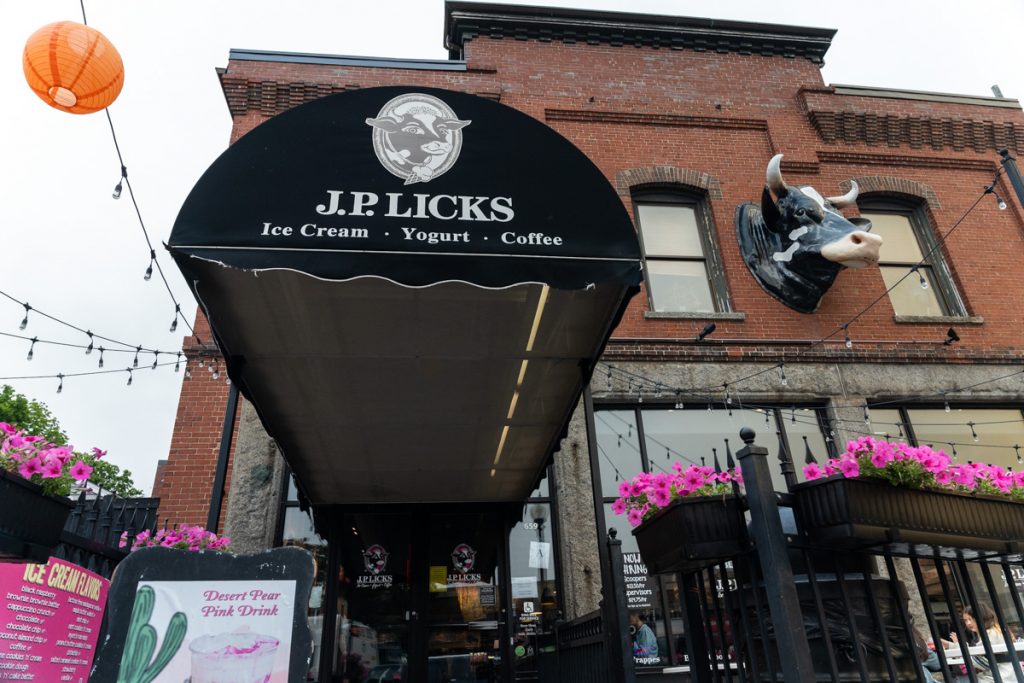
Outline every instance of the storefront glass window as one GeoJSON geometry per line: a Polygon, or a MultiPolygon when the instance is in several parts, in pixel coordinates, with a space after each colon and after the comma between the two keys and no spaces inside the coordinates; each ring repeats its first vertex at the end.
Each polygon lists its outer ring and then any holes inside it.
{"type": "Polygon", "coordinates": [[[611,410],[595,412],[595,423],[602,495],[606,497],[618,495],[618,485],[620,481],[629,479],[642,469],[639,441],[639,431],[636,426],[635,413],[631,410],[611,410]]]}
{"type": "Polygon", "coordinates": [[[305,549],[312,553],[314,560],[314,580],[308,605],[308,619],[314,650],[309,671],[310,680],[315,680],[319,673],[319,660],[322,643],[322,637],[325,602],[326,573],[328,565],[327,542],[318,535],[314,529],[309,513],[301,510],[296,506],[287,506],[284,510],[282,544],[286,546],[297,546],[305,549]]]}
{"type": "Polygon", "coordinates": [[[934,448],[950,453],[955,444],[958,459],[962,462],[970,461],[995,465],[1005,468],[1021,469],[1014,444],[1024,445],[1024,420],[1020,409],[975,409],[963,407],[951,407],[949,414],[943,408],[933,409],[910,408],[906,411],[919,444],[933,444],[934,448]]]}

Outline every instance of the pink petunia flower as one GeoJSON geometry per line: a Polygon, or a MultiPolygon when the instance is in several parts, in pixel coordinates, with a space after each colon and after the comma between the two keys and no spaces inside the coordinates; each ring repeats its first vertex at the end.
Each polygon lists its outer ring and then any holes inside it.
{"type": "Polygon", "coordinates": [[[59,478],[63,473],[63,468],[60,462],[53,458],[45,463],[42,468],[42,477],[45,479],[59,478]]]}
{"type": "Polygon", "coordinates": [[[668,506],[671,501],[671,495],[669,491],[664,489],[657,489],[652,493],[651,499],[655,506],[662,508],[668,506]]]}
{"type": "Polygon", "coordinates": [[[83,461],[79,459],[72,467],[70,471],[71,477],[75,480],[81,482],[88,480],[93,470],[94,469],[83,461]]]}
{"type": "Polygon", "coordinates": [[[845,478],[856,478],[860,475],[859,463],[856,459],[848,458],[844,458],[839,465],[839,469],[845,478]]]}
{"type": "Polygon", "coordinates": [[[820,466],[816,463],[810,463],[803,468],[805,478],[809,481],[818,479],[822,477],[824,473],[820,466]]]}
{"type": "Polygon", "coordinates": [[[107,452],[96,447],[92,447],[92,455],[98,459],[102,459],[107,453],[107,452]]]}
{"type": "Polygon", "coordinates": [[[944,469],[935,473],[934,476],[936,482],[941,485],[948,485],[952,482],[953,478],[953,474],[948,470],[944,469]]]}
{"type": "Polygon", "coordinates": [[[635,527],[639,525],[642,521],[643,516],[639,509],[634,508],[629,511],[627,515],[627,519],[631,526],[635,527]]]}
{"type": "Polygon", "coordinates": [[[614,514],[621,515],[625,513],[627,508],[626,502],[623,498],[619,498],[612,504],[611,508],[614,514]]]}
{"type": "Polygon", "coordinates": [[[26,479],[30,479],[33,475],[42,473],[43,469],[43,465],[39,458],[31,458],[20,465],[18,469],[20,475],[26,479]]]}

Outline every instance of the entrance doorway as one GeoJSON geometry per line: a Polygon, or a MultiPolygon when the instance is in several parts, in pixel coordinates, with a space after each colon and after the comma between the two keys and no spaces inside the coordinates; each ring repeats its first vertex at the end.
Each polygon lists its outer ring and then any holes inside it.
{"type": "Polygon", "coordinates": [[[337,607],[330,681],[337,683],[498,683],[505,680],[503,644],[508,641],[501,581],[505,559],[500,513],[494,508],[485,510],[447,509],[434,506],[410,506],[399,510],[341,511],[336,514],[337,574],[333,592],[337,607]]]}

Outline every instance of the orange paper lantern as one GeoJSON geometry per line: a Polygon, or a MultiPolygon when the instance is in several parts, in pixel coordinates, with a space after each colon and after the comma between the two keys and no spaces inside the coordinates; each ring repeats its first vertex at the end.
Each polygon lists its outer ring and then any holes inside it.
{"type": "Polygon", "coordinates": [[[92,113],[106,108],[117,98],[123,85],[124,71],[121,56],[105,36],[91,27],[70,21],[63,21],[46,25],[35,32],[27,41],[23,57],[23,68],[29,87],[47,104],[62,111],[78,114],[92,113]]]}

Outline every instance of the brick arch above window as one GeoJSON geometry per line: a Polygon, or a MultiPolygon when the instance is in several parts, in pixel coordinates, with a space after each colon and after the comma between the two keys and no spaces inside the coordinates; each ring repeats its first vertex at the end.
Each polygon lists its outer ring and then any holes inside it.
{"type": "Polygon", "coordinates": [[[615,174],[615,186],[619,195],[627,196],[636,191],[649,188],[672,185],[679,186],[704,192],[708,198],[714,200],[723,198],[720,181],[716,176],[694,170],[670,166],[649,166],[622,170],[615,174]]]}
{"type": "MultiPolygon", "coordinates": [[[[908,179],[889,176],[872,175],[870,176],[859,176],[852,178],[857,182],[861,194],[883,194],[908,198],[922,202],[932,211],[939,209],[941,205],[934,190],[928,185],[908,179]]],[[[850,180],[841,182],[841,187],[844,193],[851,188],[850,180]]]]}

